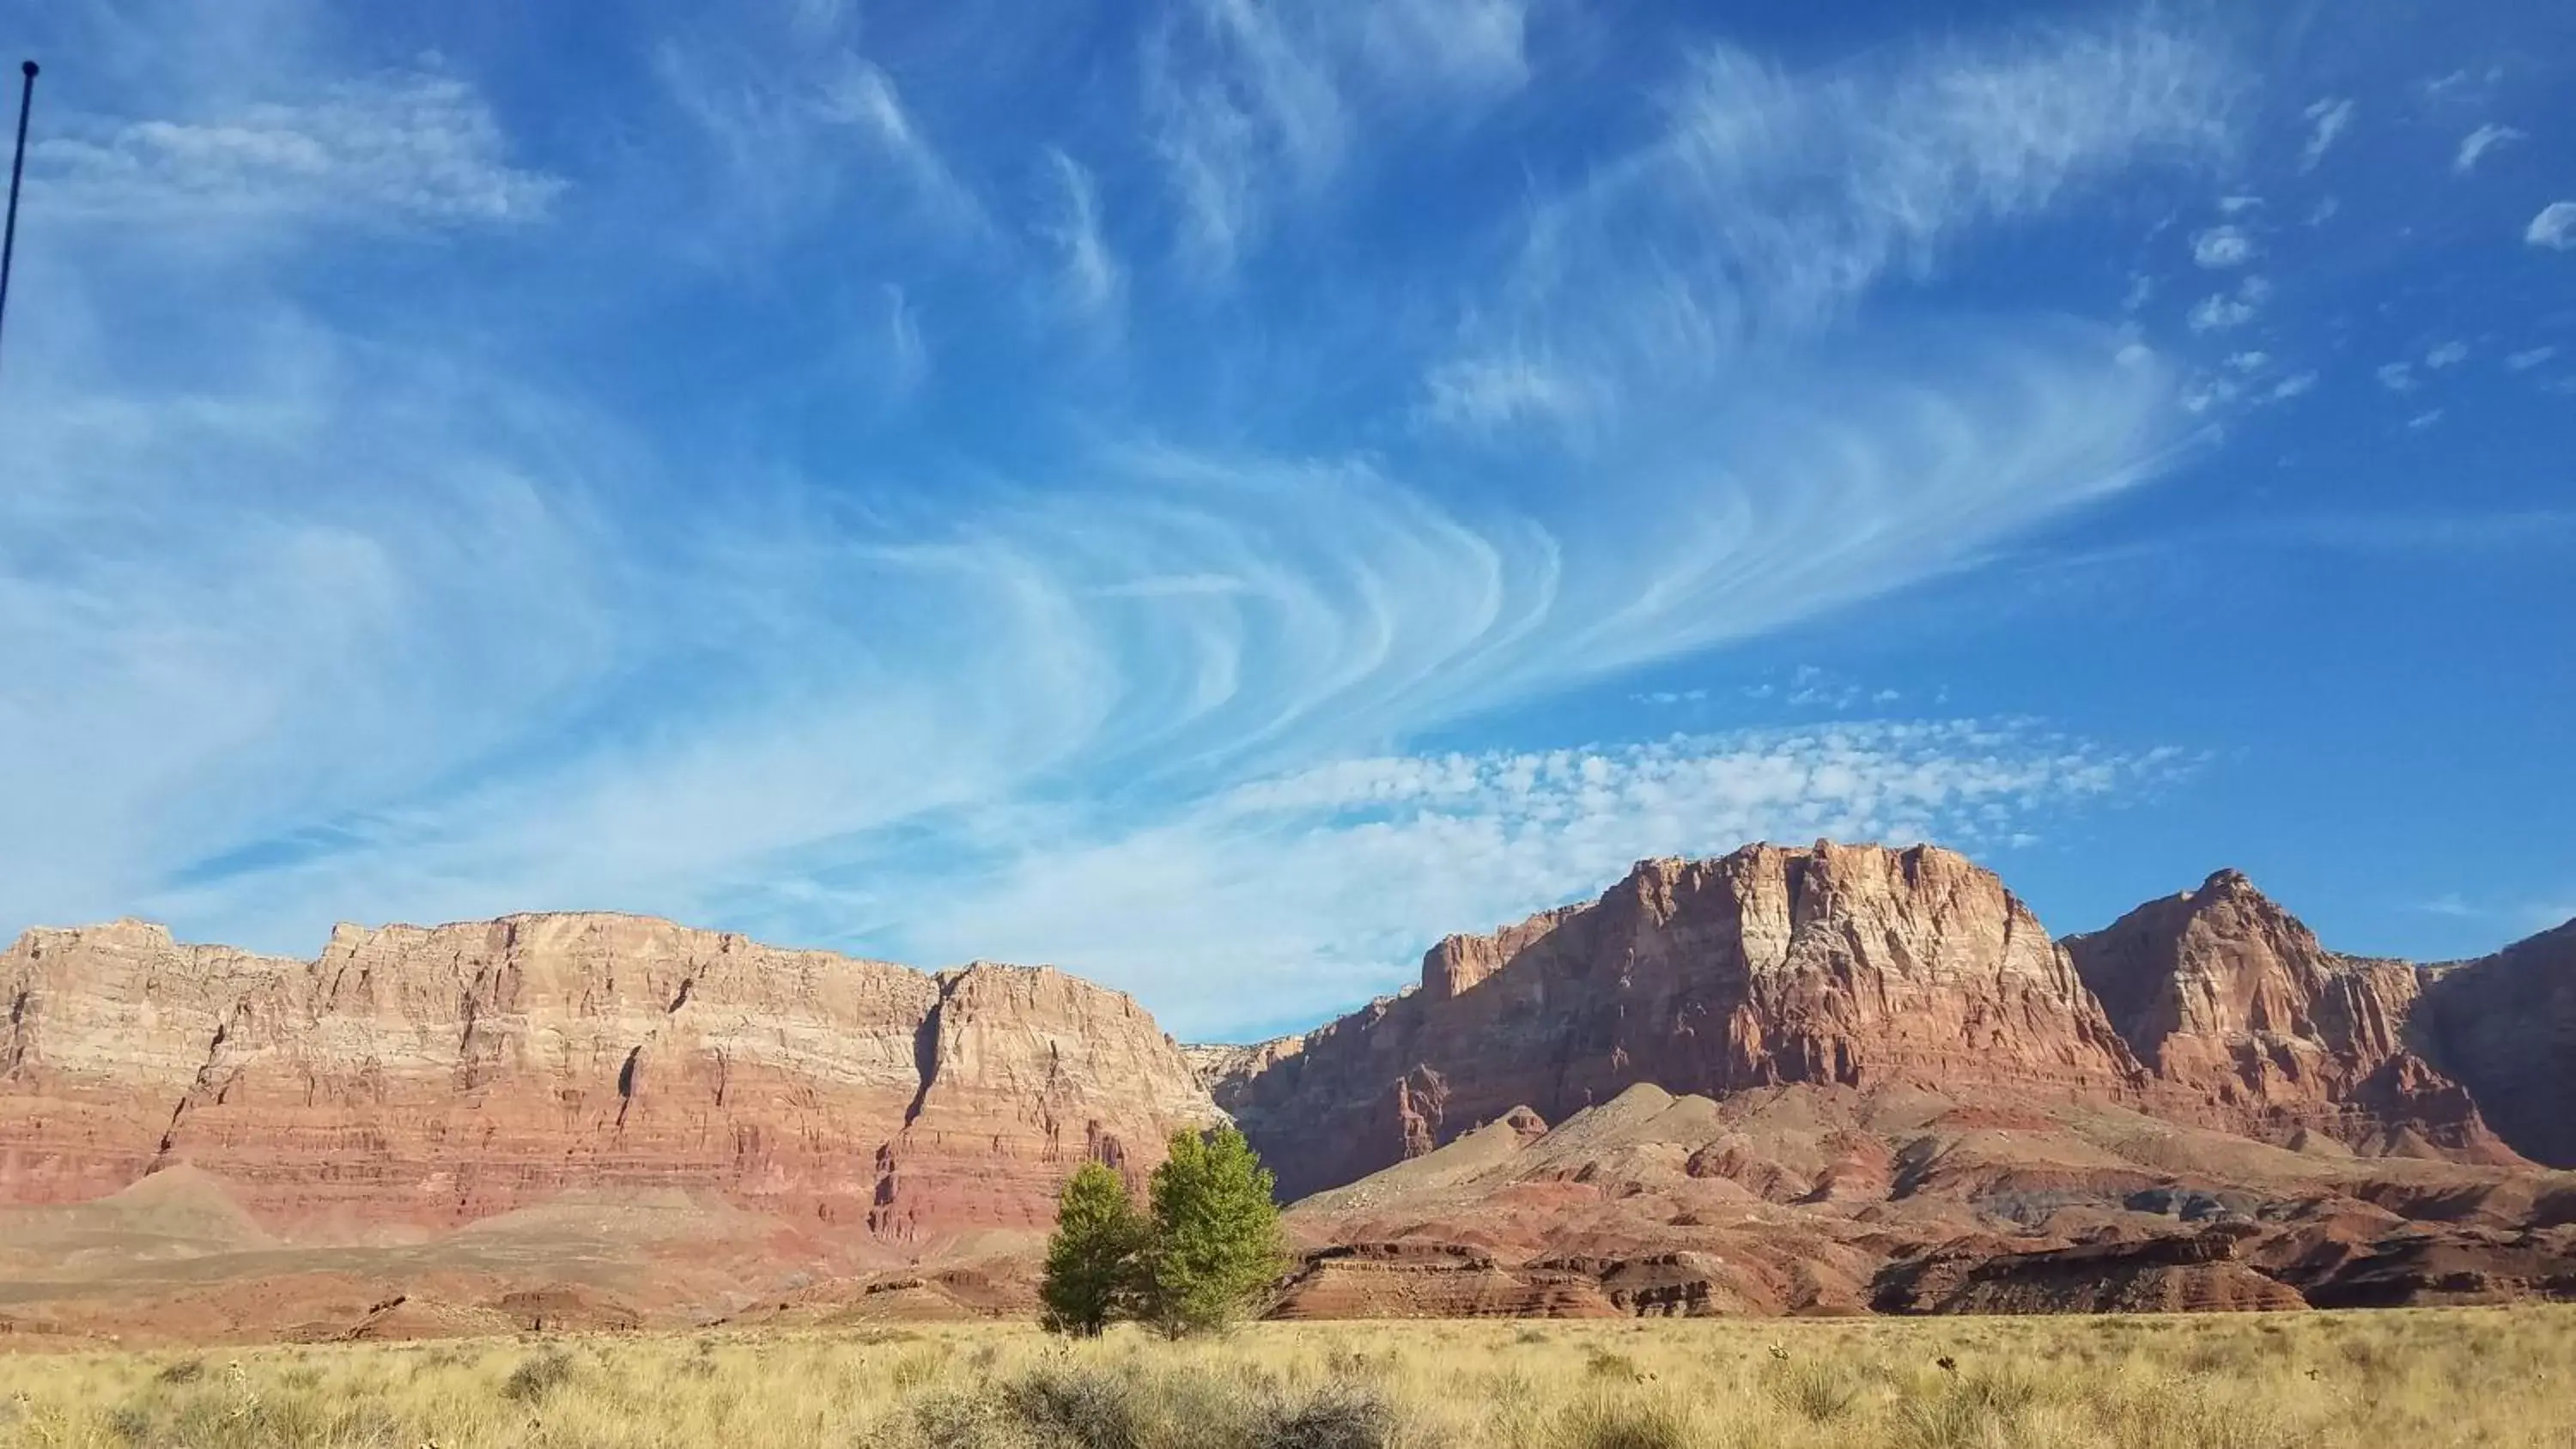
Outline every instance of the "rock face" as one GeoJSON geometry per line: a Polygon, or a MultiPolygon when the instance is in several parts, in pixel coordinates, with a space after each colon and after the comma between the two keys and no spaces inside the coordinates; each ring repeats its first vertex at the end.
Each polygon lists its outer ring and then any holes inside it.
{"type": "Polygon", "coordinates": [[[340,928],[311,963],[178,943],[146,923],[28,932],[0,961],[12,1018],[0,1046],[0,1197],[23,1204],[97,1198],[180,1162],[218,1174],[260,1220],[310,1229],[453,1225],[536,1203],[571,1188],[687,1189],[909,1247],[977,1228],[1042,1226],[1061,1176],[1086,1155],[1140,1170],[1156,1159],[1168,1131],[1218,1117],[1178,1050],[1131,999],[1053,971],[978,964],[940,975],[627,916],[557,913],[441,927],[340,928]]]}
{"type": "Polygon", "coordinates": [[[1302,1037],[1207,1059],[1213,1092],[1298,1196],[1424,1153],[1519,1106],[1552,1123],[1639,1082],[1712,1097],[1787,1082],[2009,1093],[2022,1100],[2095,1100],[2276,1143],[2515,1165],[2518,1147],[2545,1162],[2576,1163],[2576,1077],[2563,1066],[2576,1036],[2576,932],[2554,934],[2443,975],[2427,1008],[2418,967],[2336,955],[2235,871],[2058,945],[1992,874],[1950,851],[1819,844],[1807,850],[1755,845],[1713,861],[1648,860],[1595,902],[1544,913],[1487,936],[1449,937],[1426,955],[1420,984],[1302,1037]]]}
{"type": "Polygon", "coordinates": [[[2122,1037],[2159,1082],[2161,1111],[2272,1139],[2312,1130],[2378,1152],[2430,1152],[2476,1160],[2510,1162],[2515,1155],[2490,1131],[2470,1093],[2415,1051],[2405,1030],[2420,993],[2417,969],[2408,963],[2345,957],[2324,949],[2311,931],[2232,870],[2215,873],[2198,889],[2143,905],[2100,932],[2069,937],[2062,944],[2122,1037]]]}
{"type": "Polygon", "coordinates": [[[2166,1312],[2515,1301],[2576,1295],[2576,1179],[2519,1166],[2294,1151],[2090,1101],[2033,1102],[2012,1092],[1790,1084],[1715,1099],[1673,1095],[1644,1083],[1544,1131],[1510,1118],[1289,1209],[1285,1222],[1303,1252],[1275,1310],[1283,1317],[1511,1315],[1580,1316],[2011,1312],[2166,1312]]]}
{"type": "Polygon", "coordinates": [[[1329,1025],[1217,1091],[1293,1196],[1348,1180],[1423,1151],[1524,1104],[1551,1122],[1641,1082],[1707,1096],[1793,1081],[1862,1086],[1898,1081],[2013,1087],[2051,1096],[2118,1093],[2143,1079],[2138,1062],[2035,918],[1992,874],[1947,851],[1819,844],[1808,850],[1755,845],[1715,861],[1648,860],[1595,903],[1546,913],[1487,937],[1450,937],[1427,954],[1420,987],[1329,1025]]]}
{"type": "Polygon", "coordinates": [[[2238,1236],[2220,1229],[2201,1233],[2022,1253],[1960,1256],[1936,1255],[1900,1264],[1881,1277],[1872,1307],[1891,1313],[2210,1312],[2294,1309],[2310,1306],[2299,1291],[2234,1259],[2238,1236]]]}
{"type": "Polygon", "coordinates": [[[2576,920],[2482,959],[2426,972],[2429,980],[2413,1024],[2417,1038],[2448,1075],[2467,1086],[2500,1136],[2526,1157],[2554,1166],[2576,1168],[2576,920]]]}

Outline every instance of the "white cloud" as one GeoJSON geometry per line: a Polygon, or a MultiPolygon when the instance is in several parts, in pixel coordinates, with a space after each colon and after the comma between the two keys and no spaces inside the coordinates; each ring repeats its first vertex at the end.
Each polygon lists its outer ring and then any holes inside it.
{"type": "Polygon", "coordinates": [[[2261,197],[2248,194],[2237,194],[2220,198],[2217,206],[2223,215],[2237,216],[2259,208],[2264,204],[2261,197]]]}
{"type": "Polygon", "coordinates": [[[2205,269],[2224,269],[2242,266],[2256,255],[2255,243],[2243,227],[2221,226],[2204,230],[2195,237],[2193,247],[2194,263],[2205,269]]]}
{"type": "Polygon", "coordinates": [[[1292,190],[1312,194],[1339,168],[1349,139],[1350,116],[1330,65],[1293,34],[1275,6],[1256,0],[1190,0],[1182,8],[1190,23],[1174,21],[1147,53],[1147,97],[1155,122],[1155,139],[1186,217],[1185,237],[1201,268],[1224,271],[1267,223],[1273,177],[1284,179],[1292,190]]]}
{"type": "Polygon", "coordinates": [[[2524,234],[2526,242],[2532,246],[2555,250],[2576,249],[2576,202],[2558,201],[2544,207],[2530,222],[2524,234]]]}
{"type": "Polygon", "coordinates": [[[2179,404],[2185,412],[2196,415],[2233,402],[2243,395],[2243,388],[2230,378],[2205,376],[2196,379],[2184,388],[2178,399],[2179,404]]]}
{"type": "Polygon", "coordinates": [[[2314,170],[2344,132],[2349,128],[2355,113],[2355,103],[2347,98],[2330,98],[2314,102],[2304,113],[2311,125],[2310,135],[2302,151],[2301,166],[2302,171],[2314,170]]]}
{"type": "Polygon", "coordinates": [[[2192,332],[2199,334],[2231,330],[2252,321],[2272,294],[2271,283],[2262,276],[2249,275],[2240,282],[2233,293],[2212,294],[2195,304],[2186,315],[2186,322],[2192,332]]]}
{"type": "Polygon", "coordinates": [[[1455,359],[1435,367],[1426,380],[1425,416],[1440,425],[1483,432],[1534,419],[1571,422],[1597,403],[1585,382],[1556,370],[1540,359],[1499,356],[1455,359]]]}
{"type": "Polygon", "coordinates": [[[2258,350],[2233,353],[2227,359],[2228,366],[2242,373],[2258,372],[2268,366],[2271,360],[2268,354],[2258,350]]]}
{"type": "Polygon", "coordinates": [[[398,72],[326,86],[311,100],[254,104],[187,119],[100,121],[74,117],[59,134],[32,144],[28,165],[49,209],[80,218],[153,226],[238,222],[329,220],[436,226],[527,223],[545,218],[565,189],[562,179],[508,165],[503,134],[487,104],[462,80],[434,73],[398,72]]]}
{"type": "Polygon", "coordinates": [[[854,22],[847,6],[810,4],[790,14],[790,35],[764,45],[759,27],[745,26],[655,48],[652,67],[663,92],[693,127],[716,161],[717,222],[771,231],[824,216],[853,187],[876,203],[870,233],[887,233],[889,218],[939,234],[951,244],[959,237],[979,237],[991,228],[982,205],[930,137],[886,71],[846,42],[854,22]]]}
{"type": "Polygon", "coordinates": [[[2434,408],[2415,415],[2408,420],[2407,427],[2411,430],[2420,431],[2430,428],[2439,422],[2445,414],[2441,408],[2434,408]]]}
{"type": "Polygon", "coordinates": [[[2526,133],[2512,127],[2490,123],[2480,126],[2465,137],[2459,145],[2454,162],[2455,173],[2468,174],[2486,153],[2499,146],[2526,138],[2526,133]]]}
{"type": "Polygon", "coordinates": [[[905,176],[934,215],[948,222],[969,224],[981,222],[981,207],[955,176],[941,153],[921,132],[912,114],[907,110],[891,77],[879,66],[854,54],[843,54],[838,67],[817,93],[818,115],[821,120],[851,125],[870,138],[883,155],[905,176]]]}
{"type": "Polygon", "coordinates": [[[1110,249],[1102,231],[1096,187],[1089,171],[1061,150],[1050,148],[1046,154],[1050,173],[1062,191],[1060,213],[1040,229],[1062,251],[1060,292],[1069,306],[1078,313],[1098,319],[1116,313],[1126,286],[1124,269],[1110,249]]]}
{"type": "Polygon", "coordinates": [[[1204,277],[1220,276],[1257,246],[1282,213],[1314,202],[1342,172],[1373,116],[1433,109],[1462,118],[1520,89],[1528,79],[1525,26],[1532,0],[1333,0],[1286,5],[1272,0],[1186,0],[1147,44],[1142,71],[1151,138],[1180,209],[1182,256],[1204,277]]]}
{"type": "Polygon", "coordinates": [[[2404,362],[2393,362],[2380,366],[2376,371],[2376,375],[2383,387],[2393,392],[2410,392],[2419,385],[2411,365],[2404,362]]]}
{"type": "Polygon", "coordinates": [[[918,389],[928,374],[930,362],[928,350],[920,331],[917,317],[902,287],[888,284],[885,288],[887,306],[886,329],[887,376],[889,392],[896,397],[908,396],[918,389]]]}
{"type": "Polygon", "coordinates": [[[1341,7],[1367,60],[1392,84],[1415,88],[1428,82],[1451,91],[1506,93],[1524,86],[1530,73],[1525,48],[1527,17],[1535,0],[1362,0],[1341,7]]]}
{"type": "Polygon", "coordinates": [[[2285,378],[2274,386],[2269,395],[2272,400],[2284,401],[2301,396],[2313,390],[2318,380],[2318,374],[2308,370],[2285,378]]]}
{"type": "Polygon", "coordinates": [[[2257,312],[2255,305],[2239,296],[2215,294],[2196,303],[2187,316],[2187,324],[2195,334],[2227,330],[2240,326],[2253,319],[2257,312]]]}
{"type": "Polygon", "coordinates": [[[2454,340],[2433,346],[2426,354],[2425,365],[2434,369],[2446,369],[2465,361],[2471,353],[2466,343],[2454,340]]]}
{"type": "Polygon", "coordinates": [[[1944,254],[1983,230],[2045,213],[2095,180],[2141,164],[2211,159],[2229,149],[2228,116],[2239,79],[2228,58],[2178,34],[2142,24],[1878,54],[1848,68],[1796,74],[1726,46],[1705,50],[1658,138],[1603,166],[1572,193],[1532,204],[1502,305],[1477,305],[1463,316],[1458,353],[1427,370],[1435,380],[1462,359],[1510,370],[1520,358],[1543,354],[1553,374],[1620,398],[1718,383],[1744,356],[1832,331],[1875,290],[1932,272],[1944,254]]]}
{"type": "Polygon", "coordinates": [[[2521,372],[2541,366],[2557,355],[2558,348],[2552,344],[2514,352],[2505,357],[2506,365],[2510,371],[2521,372]]]}
{"type": "Polygon", "coordinates": [[[2576,919],[2576,901],[2549,899],[2518,901],[2498,901],[2492,898],[2474,902],[2455,891],[2417,903],[2415,909],[2427,913],[2461,920],[2502,923],[2510,929],[2529,931],[2547,930],[2576,919]]]}

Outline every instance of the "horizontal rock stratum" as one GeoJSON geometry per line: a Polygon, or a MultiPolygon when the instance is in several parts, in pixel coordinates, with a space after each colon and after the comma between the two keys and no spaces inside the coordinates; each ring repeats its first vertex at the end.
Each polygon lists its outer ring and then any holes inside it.
{"type": "Polygon", "coordinates": [[[1175,1128],[1219,1119],[1180,1051],[1131,998],[1059,972],[980,963],[934,975],[883,962],[766,947],[732,935],[617,914],[545,914],[435,927],[339,928],[313,962],[178,944],[161,927],[137,922],[27,933],[0,960],[0,987],[13,1003],[0,1068],[0,1195],[17,1202],[68,1202],[110,1194],[165,1166],[186,1163],[222,1178],[262,1223],[300,1227],[449,1226],[543,1201],[569,1189],[683,1189],[901,1244],[931,1243],[973,1228],[1043,1225],[1062,1176],[1087,1155],[1141,1171],[1175,1128]]]}
{"type": "Polygon", "coordinates": [[[2576,1297],[2575,1177],[2576,1047],[2576,922],[2471,962],[2431,966],[2339,955],[2236,871],[2141,906],[2100,931],[2056,939],[1996,875],[1951,851],[1823,843],[1643,862],[1597,899],[1431,948],[1417,985],[1308,1033],[1247,1046],[1176,1046],[1130,998],[1050,969],[977,964],[937,974],[629,916],[554,913],[440,927],[339,928],[312,962],[179,943],[149,923],[29,932],[0,958],[0,1284],[0,1330],[254,1337],[664,1322],[1033,1313],[1037,1249],[1061,1181],[1086,1157],[1142,1178],[1173,1129],[1235,1118],[1278,1173],[1301,1263],[1278,1297],[1280,1314],[1813,1312],[2272,1307],[2576,1297]]]}

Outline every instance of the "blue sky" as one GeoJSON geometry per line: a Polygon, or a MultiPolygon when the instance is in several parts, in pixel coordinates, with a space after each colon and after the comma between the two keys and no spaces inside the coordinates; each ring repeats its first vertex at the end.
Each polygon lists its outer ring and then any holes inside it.
{"type": "Polygon", "coordinates": [[[1132,990],[1185,1037],[1297,1027],[1406,981],[1429,941],[1598,891],[1638,857],[1825,836],[1947,842],[1994,866],[2062,933],[2239,865],[2346,949],[2440,957],[2478,952],[2576,913],[2570,575],[2576,512],[2576,14],[2561,4],[1664,6],[1567,0],[558,6],[0,0],[0,50],[45,62],[0,387],[0,929],[143,913],[192,936],[309,955],[333,920],[453,919],[548,907],[628,909],[915,962],[1050,960],[1132,990]]]}

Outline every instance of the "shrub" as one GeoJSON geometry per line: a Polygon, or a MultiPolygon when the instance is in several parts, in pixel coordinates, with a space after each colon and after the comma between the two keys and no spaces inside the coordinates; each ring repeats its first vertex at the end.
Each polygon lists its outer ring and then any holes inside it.
{"type": "Polygon", "coordinates": [[[1586,1355],[1586,1369],[1593,1377],[1634,1383],[1644,1376],[1634,1359],[1618,1352],[1594,1346],[1586,1355]]]}
{"type": "Polygon", "coordinates": [[[517,1403],[536,1403],[571,1379],[575,1367],[571,1355],[559,1348],[548,1348],[524,1360],[514,1368],[500,1389],[505,1398],[517,1403]]]}
{"type": "Polygon", "coordinates": [[[1074,1446],[1078,1449],[1130,1449],[1138,1443],[1137,1392],[1132,1380],[1096,1370],[1039,1369],[1005,1386],[1001,1400],[1011,1415],[1044,1443],[1074,1446]]]}
{"type": "Polygon", "coordinates": [[[1573,1404],[1560,1418],[1551,1442],[1566,1449],[1691,1449],[1695,1438],[1685,1413],[1669,1402],[1628,1394],[1589,1397],[1573,1404]]]}
{"type": "Polygon", "coordinates": [[[1839,1366],[1827,1362],[1803,1360],[1776,1366],[1769,1385],[1772,1399],[1786,1410],[1811,1423],[1828,1423],[1848,1412],[1860,1393],[1860,1385],[1839,1366]]]}
{"type": "Polygon", "coordinates": [[[1261,1449],[1383,1449],[1393,1438],[1395,1415],[1384,1397],[1372,1387],[1344,1382],[1325,1387],[1302,1403],[1282,1404],[1256,1437],[1261,1449]]]}

